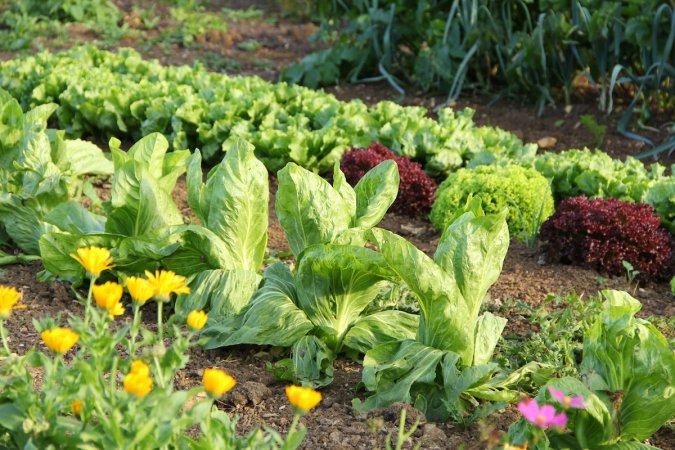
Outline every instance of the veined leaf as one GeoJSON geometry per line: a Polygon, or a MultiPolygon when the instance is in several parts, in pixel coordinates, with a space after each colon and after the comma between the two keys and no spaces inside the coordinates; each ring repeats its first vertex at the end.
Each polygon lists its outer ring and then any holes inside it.
{"type": "Polygon", "coordinates": [[[371,228],[378,224],[396,198],[398,192],[399,182],[399,176],[397,164],[394,161],[388,160],[379,164],[368,172],[362,177],[354,188],[356,196],[356,212],[354,216],[353,225],[358,227],[371,228]]]}
{"type": "Polygon", "coordinates": [[[395,276],[387,266],[380,254],[366,248],[349,246],[322,245],[310,247],[302,253],[296,276],[298,305],[326,339],[329,348],[335,351],[340,350],[342,340],[350,327],[358,321],[361,313],[372,301],[381,287],[379,282],[395,276]]]}
{"type": "Polygon", "coordinates": [[[364,354],[369,350],[379,345],[396,341],[411,340],[415,338],[419,321],[418,315],[396,310],[386,310],[376,312],[361,318],[351,327],[344,338],[343,345],[364,354]]]}
{"type": "Polygon", "coordinates": [[[251,298],[255,294],[262,277],[255,272],[245,271],[208,270],[198,274],[194,280],[190,283],[191,293],[180,295],[176,302],[176,316],[179,321],[184,321],[192,310],[207,310],[210,321],[218,321],[225,317],[237,315],[243,308],[247,306],[251,298]]]}
{"type": "Polygon", "coordinates": [[[290,162],[285,168],[278,172],[279,187],[276,198],[276,212],[294,255],[299,256],[304,249],[312,245],[322,244],[331,242],[335,236],[348,228],[351,222],[350,207],[339,193],[327,182],[320,177],[290,162]]]}
{"type": "Polygon", "coordinates": [[[255,158],[253,146],[242,140],[233,140],[222,162],[210,172],[205,186],[201,181],[201,156],[197,151],[189,163],[188,187],[190,207],[199,215],[203,226],[215,233],[221,240],[236,268],[255,272],[260,269],[266,247],[269,211],[268,207],[269,197],[268,174],[263,164],[255,158]]]}
{"type": "Polygon", "coordinates": [[[207,349],[230,345],[245,344],[272,345],[290,347],[315,327],[302,310],[298,308],[293,276],[287,266],[282,263],[276,263],[268,267],[264,274],[263,285],[257,292],[247,308],[240,315],[227,317],[217,323],[209,323],[201,334],[211,339],[204,345],[207,349]]]}

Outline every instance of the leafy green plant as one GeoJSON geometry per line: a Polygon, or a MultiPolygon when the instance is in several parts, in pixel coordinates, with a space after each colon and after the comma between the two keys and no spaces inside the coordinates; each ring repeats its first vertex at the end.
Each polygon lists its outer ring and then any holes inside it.
{"type": "Polygon", "coordinates": [[[580,116],[580,123],[586,127],[590,131],[594,138],[596,147],[601,147],[607,130],[607,126],[598,124],[594,117],[589,114],[580,116]]]}
{"type": "Polygon", "coordinates": [[[68,232],[50,232],[40,240],[40,250],[46,270],[62,278],[77,282],[85,275],[69,255],[76,249],[88,244],[114,248],[118,269],[134,273],[164,268],[195,277],[190,284],[193,293],[183,295],[176,304],[177,319],[184,319],[192,309],[209,310],[212,319],[235,314],[247,304],[261,280],[258,272],[261,268],[267,240],[268,203],[269,193],[267,173],[264,167],[255,157],[251,145],[242,141],[233,141],[224,159],[208,175],[205,184],[202,180],[201,156],[198,151],[188,159],[190,152],[184,151],[167,154],[168,142],[162,135],[156,133],[144,137],[126,152],[118,148],[119,142],[111,142],[115,171],[112,182],[111,199],[106,205],[107,215],[100,230],[75,229],[68,232]],[[184,225],[182,216],[171,196],[176,180],[187,169],[188,201],[192,210],[200,220],[201,225],[184,225]]]}
{"type": "MultiPolygon", "coordinates": [[[[5,92],[0,90],[0,181],[0,226],[6,235],[18,248],[30,255],[38,255],[38,241],[43,234],[49,231],[70,228],[75,218],[87,212],[77,202],[84,192],[90,197],[96,197],[91,182],[86,179],[86,175],[108,175],[112,173],[112,164],[97,146],[85,141],[64,139],[64,133],[47,129],[47,121],[57,107],[53,104],[41,105],[24,114],[18,102],[5,92]]],[[[97,227],[101,217],[89,214],[89,225],[97,227]]]]}
{"type": "MultiPolygon", "coordinates": [[[[583,357],[580,367],[581,378],[567,377],[551,380],[546,388],[542,388],[537,397],[539,401],[552,401],[548,386],[563,392],[568,396],[582,396],[584,408],[570,410],[569,431],[562,434],[546,433],[542,439],[532,445],[533,449],[566,448],[578,449],[587,448],[607,448],[621,446],[628,448],[654,448],[640,443],[648,438],[675,414],[675,405],[672,401],[673,377],[675,370],[675,358],[668,343],[661,333],[647,321],[635,318],[635,314],[641,307],[640,303],[627,293],[618,291],[603,291],[604,302],[602,312],[598,314],[590,328],[584,332],[583,357]]],[[[510,427],[509,434],[514,442],[523,442],[531,432],[533,426],[522,420],[510,427]]]]}
{"type": "Polygon", "coordinates": [[[498,365],[489,361],[507,321],[488,312],[479,315],[481,305],[489,288],[499,276],[509,243],[509,236],[506,221],[506,211],[491,215],[485,215],[480,205],[480,201],[477,197],[452,221],[443,234],[433,260],[402,238],[385,230],[373,229],[370,233],[384,260],[396,274],[417,296],[420,307],[419,325],[415,339],[408,338],[375,346],[366,352],[363,364],[363,385],[373,394],[362,402],[358,399],[352,400],[355,410],[361,412],[399,402],[411,403],[430,418],[447,419],[450,415],[460,419],[469,407],[477,405],[476,398],[487,400],[515,400],[519,395],[507,388],[536,367],[530,364],[511,374],[498,373],[498,365]]]}
{"type": "Polygon", "coordinates": [[[211,31],[226,32],[228,28],[227,24],[219,14],[205,11],[200,7],[189,8],[181,7],[170,8],[170,15],[179,25],[175,28],[178,32],[178,38],[183,45],[187,47],[194,45],[196,37],[204,35],[211,31]]]}
{"type": "Polygon", "coordinates": [[[441,230],[445,229],[453,217],[463,206],[471,196],[480,197],[487,213],[496,213],[507,207],[508,211],[506,219],[511,233],[517,235],[525,241],[532,242],[538,234],[541,223],[553,214],[553,198],[548,180],[533,169],[510,165],[506,166],[479,166],[473,169],[461,169],[447,178],[436,191],[436,198],[429,217],[437,229],[441,230]]]}
{"type": "Polygon", "coordinates": [[[438,121],[429,117],[425,108],[401,106],[392,102],[382,102],[371,109],[360,101],[342,102],[329,94],[283,83],[271,84],[254,77],[232,77],[208,72],[201,67],[164,67],[155,61],[144,61],[134,50],[126,49],[112,53],[88,47],[80,47],[55,55],[44,53],[39,56],[2,63],[0,83],[18,97],[25,106],[56,102],[60,105],[57,115],[60,125],[72,135],[83,135],[127,137],[136,140],[152,132],[161,132],[167,135],[174,150],[200,148],[205,161],[216,164],[222,156],[223,144],[239,136],[255,146],[257,155],[270,171],[278,171],[289,161],[311,170],[328,173],[345,150],[354,147],[366,147],[376,140],[397,153],[425,163],[430,174],[442,176],[474,160],[486,164],[509,157],[531,162],[537,145],[525,144],[512,134],[492,127],[476,127],[472,120],[473,110],[454,112],[448,108],[439,111],[438,121]]]}
{"type": "Polygon", "coordinates": [[[332,186],[322,178],[293,164],[289,165],[278,173],[277,214],[296,259],[294,274],[284,263],[273,263],[265,270],[262,286],[248,305],[237,314],[208,324],[201,335],[208,339],[206,348],[243,344],[269,345],[291,347],[292,358],[277,363],[272,369],[279,377],[312,386],[324,386],[333,380],[333,361],[340,352],[356,354],[365,352],[376,344],[414,336],[417,320],[415,315],[395,310],[367,310],[383,287],[394,275],[379,253],[364,247],[366,233],[379,222],[396,197],[398,174],[395,163],[386,160],[366,174],[354,188],[350,186],[336,164],[332,186]]]}

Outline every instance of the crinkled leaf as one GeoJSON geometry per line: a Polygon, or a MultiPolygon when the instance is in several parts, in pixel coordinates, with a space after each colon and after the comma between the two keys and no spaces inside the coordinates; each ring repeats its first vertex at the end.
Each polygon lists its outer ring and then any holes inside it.
{"type": "Polygon", "coordinates": [[[237,138],[231,143],[224,159],[209,175],[205,186],[201,181],[200,154],[196,153],[189,165],[188,187],[190,206],[200,217],[203,226],[214,232],[222,241],[235,267],[242,270],[258,271],[262,263],[267,241],[269,189],[267,171],[262,163],[255,158],[253,145],[237,138]]]}
{"type": "Polygon", "coordinates": [[[351,326],[359,320],[361,312],[372,302],[381,287],[379,282],[395,275],[388,268],[380,254],[366,248],[349,246],[337,246],[328,244],[313,246],[303,252],[296,274],[298,305],[312,322],[319,328],[329,347],[339,352],[342,340],[351,326]]]}
{"type": "Polygon", "coordinates": [[[343,342],[344,346],[363,353],[379,345],[395,341],[410,340],[414,339],[416,334],[419,321],[418,315],[396,310],[379,311],[359,319],[350,329],[346,335],[343,342]]]}
{"type": "Polygon", "coordinates": [[[475,330],[475,342],[473,362],[474,365],[486,364],[491,360],[496,345],[508,320],[495,316],[488,312],[486,312],[478,318],[475,330]]]}
{"type": "Polygon", "coordinates": [[[211,339],[204,345],[207,349],[240,344],[271,345],[289,347],[315,327],[307,318],[304,312],[296,306],[297,299],[292,275],[286,264],[276,263],[266,269],[263,280],[263,285],[257,292],[248,307],[244,309],[240,315],[227,317],[215,323],[209,323],[201,334],[211,339]]]}
{"type": "Polygon", "coordinates": [[[39,241],[39,248],[43,264],[47,271],[68,281],[75,282],[81,281],[85,275],[84,269],[70,254],[75,253],[78,248],[89,246],[97,246],[107,248],[116,248],[121,240],[122,236],[107,234],[92,234],[86,235],[57,232],[51,232],[42,236],[39,241]]]}
{"type": "Polygon", "coordinates": [[[297,256],[306,248],[312,245],[328,243],[341,232],[349,228],[351,220],[350,207],[339,193],[326,181],[317,175],[306,170],[290,162],[278,173],[279,187],[276,197],[276,210],[277,216],[288,240],[292,252],[297,256]]]}
{"type": "Polygon", "coordinates": [[[207,270],[198,274],[189,284],[191,290],[190,294],[181,294],[176,301],[176,316],[179,321],[184,321],[191,310],[206,310],[210,320],[217,321],[224,317],[236,315],[248,304],[251,298],[255,293],[262,277],[254,272],[246,271],[207,270]]]}

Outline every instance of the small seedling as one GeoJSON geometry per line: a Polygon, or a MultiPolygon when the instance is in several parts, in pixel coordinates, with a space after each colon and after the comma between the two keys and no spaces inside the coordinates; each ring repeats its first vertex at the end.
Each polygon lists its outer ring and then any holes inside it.
{"type": "Polygon", "coordinates": [[[598,123],[592,115],[583,115],[579,117],[582,125],[583,125],[590,131],[594,138],[596,147],[600,147],[603,143],[607,128],[607,126],[598,124],[598,123]]]}

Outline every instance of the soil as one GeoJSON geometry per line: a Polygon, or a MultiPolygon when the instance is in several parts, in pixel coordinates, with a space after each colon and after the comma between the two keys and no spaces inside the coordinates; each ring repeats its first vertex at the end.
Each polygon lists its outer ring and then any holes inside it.
{"type": "MultiPolygon", "coordinates": [[[[225,6],[238,9],[254,6],[266,12],[262,19],[231,22],[226,32],[198,37],[195,48],[187,48],[178,43],[168,43],[160,39],[162,31],[172,27],[167,4],[148,0],[115,0],[125,13],[125,22],[141,31],[141,37],[124,38],[112,46],[130,46],[167,64],[192,64],[196,61],[210,61],[211,66],[234,67],[237,74],[253,74],[276,81],[281,67],[302,57],[314,49],[306,40],[316,29],[314,23],[283,18],[272,1],[206,1],[208,11],[219,11],[225,6]],[[133,6],[145,8],[153,6],[160,19],[156,29],[146,30],[140,26],[133,6]],[[239,43],[257,40],[261,47],[251,51],[243,50],[239,43]]],[[[419,443],[424,449],[493,448],[499,441],[499,431],[505,431],[518,417],[517,411],[511,406],[469,426],[426,422],[418,412],[407,406],[397,405],[362,416],[355,416],[351,408],[351,399],[364,396],[355,390],[361,378],[361,366],[357,363],[342,358],[335,362],[335,382],[322,391],[324,398],[319,407],[301,420],[309,431],[302,449],[361,449],[384,448],[388,433],[397,434],[401,407],[407,407],[409,424],[419,418],[420,424],[406,448],[419,443]]],[[[603,289],[617,289],[629,291],[644,304],[639,317],[654,315],[671,318],[675,309],[668,283],[629,284],[624,278],[611,278],[587,269],[546,261],[540,250],[530,250],[514,239],[510,247],[501,276],[490,291],[490,301],[495,307],[516,299],[533,306],[539,305],[550,294],[562,294],[573,291],[586,297],[593,296],[603,289]]],[[[239,417],[239,430],[244,433],[264,424],[285,432],[293,418],[284,393],[284,385],[264,370],[265,363],[280,359],[286,351],[270,347],[239,346],[215,351],[192,350],[189,365],[178,373],[176,384],[180,389],[200,384],[202,368],[215,366],[225,368],[239,381],[239,385],[218,404],[224,410],[239,417]]],[[[454,107],[470,107],[476,110],[475,119],[478,124],[497,126],[513,132],[525,141],[536,142],[543,138],[553,138],[552,151],[595,145],[593,135],[579,122],[582,114],[592,114],[599,123],[609,125],[602,148],[615,157],[634,155],[645,149],[640,143],[627,139],[614,131],[616,116],[604,117],[586,96],[575,97],[570,108],[549,108],[538,118],[532,107],[508,99],[492,104],[490,97],[469,95],[459,99],[454,107]]],[[[40,263],[0,267],[0,283],[17,287],[24,292],[23,302],[28,308],[14,314],[8,323],[11,347],[20,354],[40,341],[31,323],[32,319],[82,313],[68,286],[58,282],[45,283],[35,280],[42,267],[40,263]]],[[[340,86],[326,89],[341,99],[360,98],[368,104],[390,98],[406,104],[426,106],[431,111],[445,100],[441,97],[411,91],[403,100],[385,83],[340,86]]],[[[388,213],[380,225],[401,235],[430,255],[435,249],[440,236],[426,218],[413,219],[388,213]]],[[[288,244],[274,213],[274,195],[270,201],[269,253],[274,256],[288,252],[288,244]]],[[[99,38],[92,30],[72,25],[67,28],[69,38],[64,47],[99,38]]],[[[675,431],[665,426],[651,440],[651,444],[664,449],[675,449],[675,431]]],[[[174,196],[181,210],[191,220],[197,220],[188,209],[184,178],[179,180],[174,196]]],[[[665,125],[657,125],[655,130],[640,131],[656,142],[662,142],[668,133],[665,125]]],[[[512,327],[527,326],[519,317],[509,317],[512,327]]],[[[149,328],[153,323],[152,311],[143,318],[149,328]]],[[[662,155],[659,162],[670,165],[675,159],[662,155]]],[[[270,176],[272,192],[276,192],[276,179],[270,176]]],[[[15,57],[13,53],[1,53],[0,59],[15,57]]],[[[666,124],[668,117],[657,123],[666,124]]]]}

